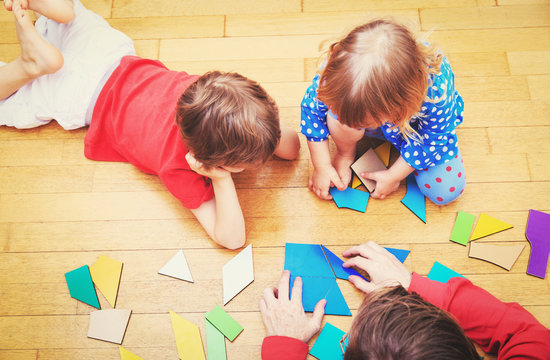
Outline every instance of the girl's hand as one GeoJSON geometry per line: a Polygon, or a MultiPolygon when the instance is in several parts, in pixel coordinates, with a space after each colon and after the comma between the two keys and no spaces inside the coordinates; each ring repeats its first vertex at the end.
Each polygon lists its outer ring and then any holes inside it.
{"type": "Polygon", "coordinates": [[[394,177],[389,170],[381,170],[383,171],[369,172],[362,172],[361,176],[366,179],[374,180],[376,183],[375,191],[370,195],[376,199],[383,199],[387,196],[394,192],[398,189],[401,179],[394,177]]]}
{"type": "Polygon", "coordinates": [[[215,180],[231,177],[231,173],[228,171],[219,167],[215,167],[209,168],[205,167],[204,164],[196,159],[191,152],[188,152],[185,157],[191,169],[192,170],[203,176],[205,176],[215,180]]]}
{"type": "Polygon", "coordinates": [[[316,194],[320,198],[326,200],[333,199],[329,192],[329,187],[336,186],[340,190],[345,190],[347,184],[344,184],[341,180],[335,168],[331,165],[325,165],[327,166],[315,167],[311,178],[308,185],[309,190],[316,194]]]}
{"type": "Polygon", "coordinates": [[[352,257],[342,265],[347,268],[354,267],[360,268],[368,273],[371,279],[370,283],[358,276],[351,275],[348,280],[353,283],[359,290],[368,293],[375,289],[380,287],[402,285],[407,291],[411,281],[411,274],[408,270],[395,256],[379,245],[372,241],[367,242],[369,243],[353,247],[343,252],[343,257],[352,257]]]}

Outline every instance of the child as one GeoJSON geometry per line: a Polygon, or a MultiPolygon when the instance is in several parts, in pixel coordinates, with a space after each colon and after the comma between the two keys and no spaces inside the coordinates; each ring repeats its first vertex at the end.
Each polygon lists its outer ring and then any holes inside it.
{"type": "MultiPolygon", "coordinates": [[[[472,341],[473,339],[486,353],[497,353],[499,359],[548,359],[550,352],[550,331],[541,324],[528,312],[516,303],[504,303],[462,277],[453,278],[444,284],[409,272],[404,265],[385,249],[373,242],[347,249],[343,254],[350,259],[344,263],[345,267],[357,267],[367,272],[371,279],[370,283],[355,275],[350,276],[349,280],[366,295],[353,320],[350,331],[340,342],[343,360],[388,359],[461,359],[480,360],[472,341]]],[[[320,328],[325,300],[321,300],[316,306],[312,317],[306,316],[301,305],[301,281],[296,277],[289,301],[289,271],[284,271],[277,288],[266,288],[260,301],[260,308],[268,336],[264,339],[262,347],[262,360],[284,359],[289,360],[304,360],[309,350],[307,343],[320,328]]]]}
{"type": "Polygon", "coordinates": [[[390,141],[402,154],[388,170],[361,174],[362,177],[376,181],[376,187],[372,197],[383,199],[397,189],[401,180],[413,171],[420,190],[437,205],[444,205],[454,200],[463,192],[465,185],[464,167],[458,145],[455,129],[463,120],[463,100],[454,87],[454,77],[447,59],[428,45],[416,41],[406,28],[391,21],[379,20],[356,27],[343,40],[330,45],[327,62],[321,74],[315,76],[302,101],[301,131],[307,138],[314,169],[309,185],[310,190],[323,199],[331,199],[328,190],[332,185],[343,191],[351,179],[350,165],[355,161],[356,144],[364,135],[378,137],[390,141]],[[334,160],[331,164],[327,138],[330,132],[337,148],[334,160]]]}
{"type": "Polygon", "coordinates": [[[137,57],[131,39],[109,26],[104,19],[88,10],[77,0],[73,3],[67,0],[28,0],[28,8],[49,15],[50,19],[40,15],[34,27],[26,10],[27,0],[5,0],[6,9],[13,10],[22,56],[0,68],[0,124],[28,129],[56,119],[66,130],[90,125],[85,140],[85,156],[93,160],[130,162],[145,172],[158,175],[169,191],[191,211],[214,241],[227,248],[236,249],[245,243],[245,224],[231,174],[262,165],[273,153],[285,159],[296,158],[299,148],[298,136],[291,129],[280,128],[277,105],[260,85],[240,75],[232,73],[210,72],[200,77],[181,72],[170,71],[159,62],[137,57]]]}

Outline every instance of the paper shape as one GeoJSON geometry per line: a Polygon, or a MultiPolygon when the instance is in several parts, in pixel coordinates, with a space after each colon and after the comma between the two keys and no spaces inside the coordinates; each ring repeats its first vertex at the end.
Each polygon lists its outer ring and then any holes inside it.
{"type": "Polygon", "coordinates": [[[406,177],[407,187],[406,194],[401,201],[406,207],[410,210],[421,220],[426,224],[426,218],[425,197],[420,191],[417,185],[416,180],[412,173],[406,177]]]}
{"type": "Polygon", "coordinates": [[[131,314],[131,310],[115,309],[92,311],[90,314],[90,319],[87,337],[114,343],[121,345],[129,320],[131,314]]]}
{"type": "Polygon", "coordinates": [[[357,189],[360,185],[361,187],[362,183],[359,179],[354,173],[352,176],[352,188],[357,189]]]}
{"type": "Polygon", "coordinates": [[[183,280],[193,282],[192,276],[185,256],[183,250],[179,250],[158,272],[160,274],[183,280]]]}
{"type": "Polygon", "coordinates": [[[384,143],[375,148],[374,150],[386,167],[389,165],[390,158],[391,144],[390,142],[384,142],[384,143]]]}
{"type": "Polygon", "coordinates": [[[450,240],[451,241],[461,244],[465,246],[467,245],[473,225],[475,219],[475,215],[463,211],[459,211],[453,228],[450,240]]]}
{"type": "Polygon", "coordinates": [[[464,276],[451,269],[436,261],[432,267],[427,277],[429,279],[444,283],[448,282],[451,278],[456,277],[464,277],[464,276]]]}
{"type": "Polygon", "coordinates": [[[531,246],[531,250],[527,272],[527,274],[539,277],[540,278],[545,278],[548,264],[548,260],[550,253],[550,214],[531,209],[529,212],[526,231],[526,236],[531,246]]]}
{"type": "Polygon", "coordinates": [[[285,248],[285,262],[284,269],[291,271],[290,283],[289,285],[291,289],[297,276],[301,277],[303,286],[302,291],[302,302],[305,311],[312,312],[318,301],[325,298],[327,302],[325,309],[325,314],[340,315],[344,315],[351,316],[351,313],[336,282],[336,277],[329,263],[321,245],[313,244],[302,244],[286,243],[285,248]]]}
{"type": "Polygon", "coordinates": [[[385,247],[385,249],[389,251],[391,253],[402,263],[404,263],[410,252],[410,250],[398,249],[385,247]]]}
{"type": "Polygon", "coordinates": [[[112,307],[115,307],[120,280],[122,271],[123,263],[119,261],[103,255],[100,255],[96,262],[90,266],[90,274],[94,283],[112,307]]]}
{"type": "Polygon", "coordinates": [[[349,187],[342,191],[339,190],[335,187],[328,189],[334,200],[339,209],[343,207],[362,212],[364,213],[366,210],[370,194],[366,192],[349,187]]]}
{"type": "Polygon", "coordinates": [[[136,355],[119,345],[120,356],[121,360],[143,360],[142,358],[136,355]]]}
{"type": "Polygon", "coordinates": [[[231,341],[232,341],[243,331],[243,327],[237,322],[219,306],[216,306],[213,310],[208,313],[204,317],[226,337],[231,341]]]}
{"type": "Polygon", "coordinates": [[[252,245],[249,245],[232,259],[224,265],[222,269],[223,285],[223,295],[224,305],[226,304],[246,287],[254,280],[253,258],[252,251],[252,245]]]}
{"type": "Polygon", "coordinates": [[[179,359],[184,360],[206,360],[204,352],[199,328],[194,324],[173,312],[174,311],[170,311],[170,316],[174,333],[179,359]]]}
{"type": "Polygon", "coordinates": [[[371,172],[383,170],[386,170],[386,167],[372,148],[367,151],[361,157],[352,164],[351,167],[360,180],[371,193],[374,191],[376,185],[375,181],[361,177],[361,172],[371,172]]]}
{"type": "Polygon", "coordinates": [[[68,286],[71,297],[83,302],[96,308],[100,310],[100,307],[96,292],[93,284],[88,265],[85,265],[81,267],[66,273],[65,274],[66,281],[68,286]]]}
{"type": "Polygon", "coordinates": [[[472,241],[498,232],[512,228],[513,226],[507,223],[490,216],[482,212],[475,227],[470,240],[472,241]]]}
{"type": "MultiPolygon", "coordinates": [[[[344,357],[341,346],[341,341],[345,335],[345,332],[338,328],[327,322],[324,326],[316,341],[311,349],[309,353],[313,356],[320,360],[342,360],[344,357]]],[[[348,338],[346,338],[344,342],[344,351],[348,344],[348,338]]]]}
{"type": "Polygon", "coordinates": [[[225,360],[227,359],[225,343],[225,339],[224,335],[205,318],[205,328],[207,348],[207,356],[208,360],[225,360]]]}
{"type": "Polygon", "coordinates": [[[136,355],[119,345],[120,356],[121,360],[143,360],[142,358],[136,355]]]}
{"type": "Polygon", "coordinates": [[[487,261],[499,266],[509,271],[517,260],[525,246],[525,245],[504,246],[487,244],[475,242],[470,242],[469,257],[487,261]]]}

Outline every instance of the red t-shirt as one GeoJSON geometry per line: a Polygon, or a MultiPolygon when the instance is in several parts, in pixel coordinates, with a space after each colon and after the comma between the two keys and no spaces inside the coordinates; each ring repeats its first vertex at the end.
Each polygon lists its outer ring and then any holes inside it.
{"type": "Polygon", "coordinates": [[[95,105],[90,126],[85,139],[85,156],[91,160],[129,162],[145,172],[158,175],[169,191],[187,208],[194,209],[214,196],[213,189],[208,179],[191,170],[185,159],[187,151],[175,122],[175,113],[177,101],[183,92],[199,76],[168,70],[160,61],[148,60],[133,56],[128,56],[123,58],[102,89],[95,105]]]}

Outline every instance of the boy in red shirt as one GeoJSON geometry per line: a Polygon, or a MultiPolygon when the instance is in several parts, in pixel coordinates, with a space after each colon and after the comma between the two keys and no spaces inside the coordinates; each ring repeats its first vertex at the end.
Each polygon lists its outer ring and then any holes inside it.
{"type": "Polygon", "coordinates": [[[55,119],[65,130],[89,126],[85,141],[85,156],[92,160],[129,162],[145,172],[158,175],[169,191],[194,214],[211,238],[222,246],[233,249],[243,246],[246,240],[244,220],[231,174],[262,165],[274,154],[284,159],[295,159],[299,150],[299,139],[294,131],[280,126],[277,105],[259,84],[235,73],[210,72],[201,76],[168,70],[161,62],[137,57],[131,39],[109,26],[104,19],[85,8],[79,1],[59,0],[5,0],[6,9],[13,11],[22,55],[13,61],[0,67],[0,125],[28,128],[39,126],[55,119]],[[42,14],[33,25],[26,9],[42,14]]]}

